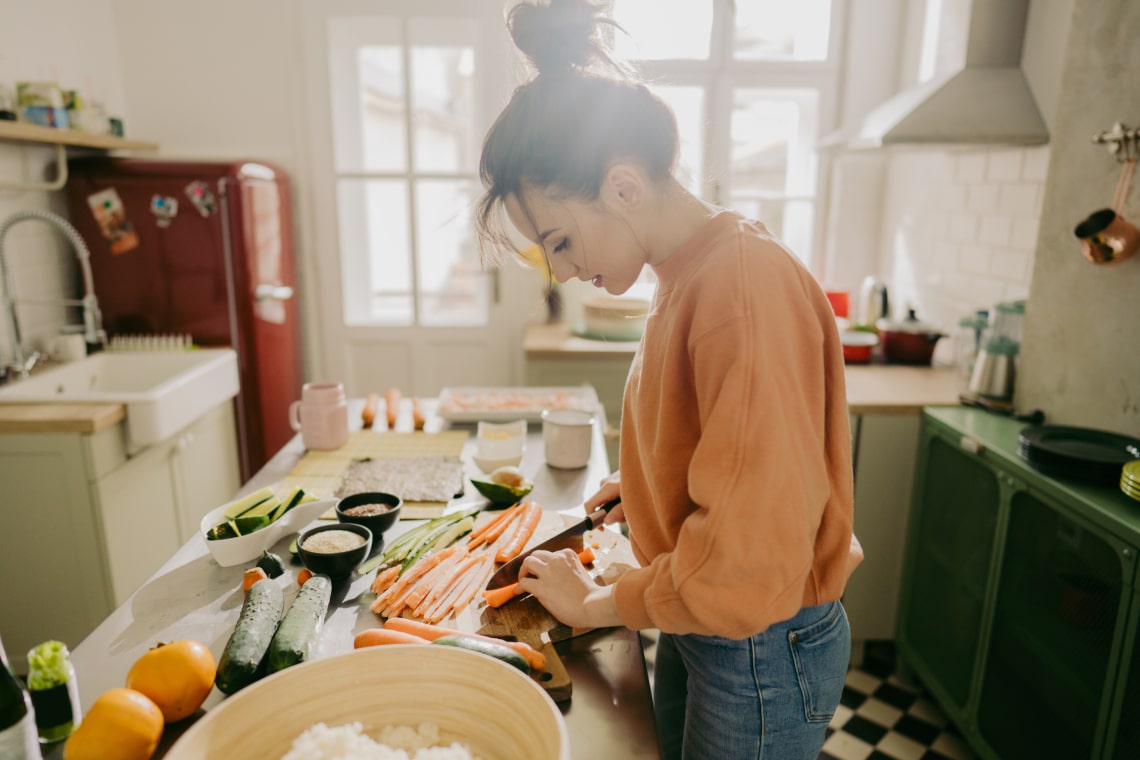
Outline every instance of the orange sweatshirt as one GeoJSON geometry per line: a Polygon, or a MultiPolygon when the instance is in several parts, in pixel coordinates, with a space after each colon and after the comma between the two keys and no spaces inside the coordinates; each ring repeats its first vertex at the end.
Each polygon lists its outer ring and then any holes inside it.
{"type": "Polygon", "coordinates": [[[620,460],[622,499],[633,549],[642,567],[625,573],[614,587],[618,613],[627,627],[744,638],[795,615],[801,607],[839,599],[852,569],[863,557],[853,533],[853,476],[842,349],[830,304],[811,274],[760,224],[723,210],[655,270],[660,281],[654,306],[628,378],[623,409],[620,460]]]}

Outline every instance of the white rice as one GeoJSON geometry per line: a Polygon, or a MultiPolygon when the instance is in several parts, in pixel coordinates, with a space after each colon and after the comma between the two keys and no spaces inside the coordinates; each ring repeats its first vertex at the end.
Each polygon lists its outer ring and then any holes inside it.
{"type": "Polygon", "coordinates": [[[330,727],[323,723],[316,723],[295,739],[290,750],[281,760],[480,760],[459,742],[441,746],[438,725],[424,721],[418,727],[404,726],[390,726],[383,728],[377,741],[364,734],[361,723],[355,722],[344,726],[330,727]]]}

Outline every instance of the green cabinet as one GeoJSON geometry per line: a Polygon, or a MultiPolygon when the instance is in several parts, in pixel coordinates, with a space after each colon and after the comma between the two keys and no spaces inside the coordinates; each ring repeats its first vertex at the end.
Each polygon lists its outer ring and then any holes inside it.
{"type": "Polygon", "coordinates": [[[982,758],[1058,757],[1071,758],[1130,758],[1140,756],[1140,735],[1133,717],[1140,707],[1140,655],[1137,650],[1136,546],[1140,546],[1140,505],[1111,488],[1056,481],[1032,469],[1016,454],[1017,436],[1024,424],[965,409],[935,408],[925,410],[910,518],[897,629],[899,653],[982,758]]]}

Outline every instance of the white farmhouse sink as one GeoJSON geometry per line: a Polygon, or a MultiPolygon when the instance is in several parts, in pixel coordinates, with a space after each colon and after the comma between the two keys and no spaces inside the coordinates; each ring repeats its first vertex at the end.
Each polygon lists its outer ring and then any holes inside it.
{"type": "Polygon", "coordinates": [[[101,352],[0,387],[0,404],[55,403],[117,403],[125,405],[128,436],[133,449],[165,440],[217,405],[238,395],[239,383],[236,355],[232,349],[199,349],[162,352],[101,352]]]}

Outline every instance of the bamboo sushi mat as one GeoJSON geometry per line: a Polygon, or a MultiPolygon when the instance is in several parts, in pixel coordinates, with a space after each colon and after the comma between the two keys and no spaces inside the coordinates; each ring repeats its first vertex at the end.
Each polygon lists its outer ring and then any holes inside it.
{"type": "MultiPolygon", "coordinates": [[[[468,436],[467,431],[413,432],[402,433],[385,431],[359,430],[351,433],[347,445],[332,451],[308,451],[280,484],[279,491],[283,492],[292,487],[301,487],[320,498],[329,498],[334,494],[351,462],[357,458],[392,459],[430,457],[459,457],[468,436]]],[[[401,519],[428,519],[443,515],[448,502],[419,502],[405,501],[401,513],[401,519]]],[[[324,519],[336,519],[331,509],[320,517],[324,519]]]]}

